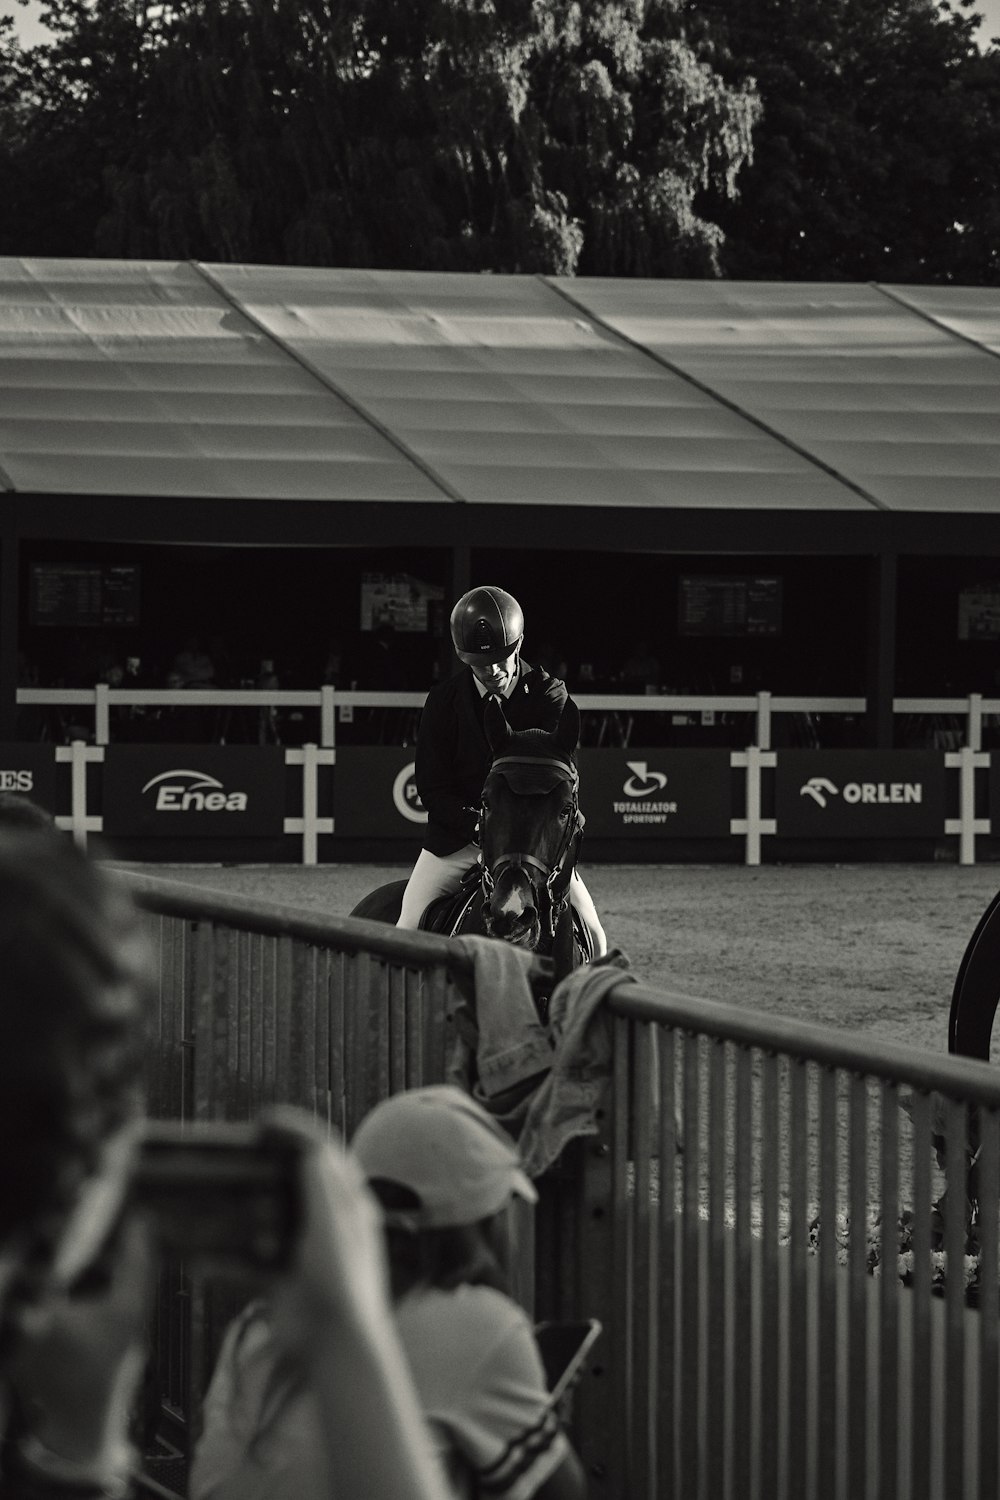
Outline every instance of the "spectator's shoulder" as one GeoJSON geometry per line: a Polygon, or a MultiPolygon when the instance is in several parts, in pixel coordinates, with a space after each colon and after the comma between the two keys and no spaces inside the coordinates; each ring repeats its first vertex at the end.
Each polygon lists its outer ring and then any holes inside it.
{"type": "Polygon", "coordinates": [[[523,1309],[509,1296],[488,1286],[464,1284],[451,1289],[423,1288],[404,1297],[396,1307],[396,1317],[401,1330],[411,1337],[421,1332],[428,1333],[433,1329],[440,1333],[445,1327],[481,1357],[485,1349],[502,1341],[512,1332],[526,1333],[533,1338],[531,1323],[523,1309]]]}

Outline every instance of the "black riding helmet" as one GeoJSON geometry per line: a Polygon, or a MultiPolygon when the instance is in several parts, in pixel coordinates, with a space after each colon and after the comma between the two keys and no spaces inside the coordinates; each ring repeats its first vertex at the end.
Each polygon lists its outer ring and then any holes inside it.
{"type": "Polygon", "coordinates": [[[465,593],[454,606],[450,620],[452,640],[458,657],[469,666],[474,662],[492,663],[506,659],[519,647],[523,637],[524,623],[521,608],[512,595],[495,586],[479,586],[465,593]]]}

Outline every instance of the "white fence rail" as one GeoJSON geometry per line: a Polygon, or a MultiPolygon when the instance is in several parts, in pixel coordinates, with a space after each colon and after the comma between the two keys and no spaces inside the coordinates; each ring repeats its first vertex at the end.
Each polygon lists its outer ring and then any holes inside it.
{"type": "MultiPolygon", "coordinates": [[[[102,828],[102,820],[87,805],[87,764],[101,762],[112,738],[113,708],[191,708],[310,709],[319,711],[319,742],[284,749],[286,763],[303,768],[303,816],[285,818],[284,832],[302,837],[302,863],[316,864],[318,836],[334,833],[333,819],[318,816],[319,768],[335,766],[337,723],[351,719],[356,708],[420,710],[427,694],[421,692],[341,691],[329,686],[305,690],[197,689],[114,689],[102,683],[92,688],[18,688],[17,704],[27,707],[83,708],[94,713],[93,738],[55,747],[57,760],[72,763],[72,812],[58,820],[81,842],[102,828]]],[[[745,749],[731,752],[731,766],[745,771],[745,817],[731,819],[731,833],[745,838],[745,863],[760,865],[762,838],[776,834],[775,821],[763,815],[762,772],[775,768],[779,751],[772,749],[772,729],[776,716],[862,715],[867,711],[865,698],[776,695],[765,691],[742,695],[653,694],[647,695],[574,694],[581,711],[616,718],[621,745],[642,741],[634,726],[635,717],[650,713],[702,716],[705,723],[718,714],[745,714],[753,717],[752,739],[745,749]]],[[[973,693],[965,697],[893,699],[893,714],[933,718],[947,767],[959,773],[959,815],[946,821],[944,834],[958,837],[961,864],[974,864],[976,837],[990,832],[990,821],[976,816],[976,772],[990,767],[990,756],[981,749],[985,716],[1000,715],[1000,700],[973,693]]]]}

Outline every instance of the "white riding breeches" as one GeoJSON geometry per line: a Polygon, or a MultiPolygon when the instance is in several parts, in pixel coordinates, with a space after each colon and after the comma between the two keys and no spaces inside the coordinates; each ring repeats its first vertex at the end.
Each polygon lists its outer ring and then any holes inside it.
{"type": "Polygon", "coordinates": [[[425,849],[421,850],[403,893],[401,911],[396,925],[401,928],[417,929],[422,915],[427,906],[437,897],[458,891],[465,872],[479,860],[480,850],[475,844],[470,843],[447,855],[438,856],[425,849]]]}
{"type": "Polygon", "coordinates": [[[607,938],[592,898],[578,870],[574,869],[569,891],[570,901],[591,933],[594,942],[595,958],[604,956],[608,950],[607,938]]]}
{"type": "MultiPolygon", "coordinates": [[[[403,893],[400,915],[396,924],[398,928],[416,929],[427,906],[440,896],[456,892],[466,871],[480,859],[480,849],[474,844],[470,843],[451,854],[438,856],[425,849],[421,850],[403,893]]],[[[592,898],[578,870],[574,870],[569,891],[571,904],[578,912],[595,939],[595,957],[607,953],[607,939],[592,898]]]]}

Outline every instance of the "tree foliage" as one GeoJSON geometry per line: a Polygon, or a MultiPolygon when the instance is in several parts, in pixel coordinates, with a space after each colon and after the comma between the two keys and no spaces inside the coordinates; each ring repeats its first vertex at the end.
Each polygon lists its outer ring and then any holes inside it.
{"type": "Polygon", "coordinates": [[[971,0],[711,0],[173,0],[48,0],[52,41],[22,53],[0,24],[0,253],[259,261],[420,269],[992,283],[1000,282],[1000,47],[979,48],[971,0]]]}
{"type": "Polygon", "coordinates": [[[884,280],[994,284],[1000,281],[1000,49],[977,47],[977,18],[968,0],[953,8],[926,0],[739,0],[714,9],[700,1],[691,8],[716,44],[712,55],[722,75],[734,82],[753,74],[763,102],[763,116],[754,136],[754,159],[741,174],[739,199],[714,197],[708,208],[725,232],[724,273],[746,278],[884,280]]]}
{"type": "Polygon", "coordinates": [[[675,0],[321,0],[179,0],[173,8],[136,8],[135,0],[49,0],[54,41],[22,55],[7,47],[2,68],[23,110],[17,128],[4,131],[3,170],[20,181],[16,214],[6,216],[0,242],[6,253],[89,254],[467,270],[671,274],[716,272],[721,233],[695,206],[706,190],[725,202],[747,158],[758,107],[751,81],[726,83],[684,36],[675,0]]]}

